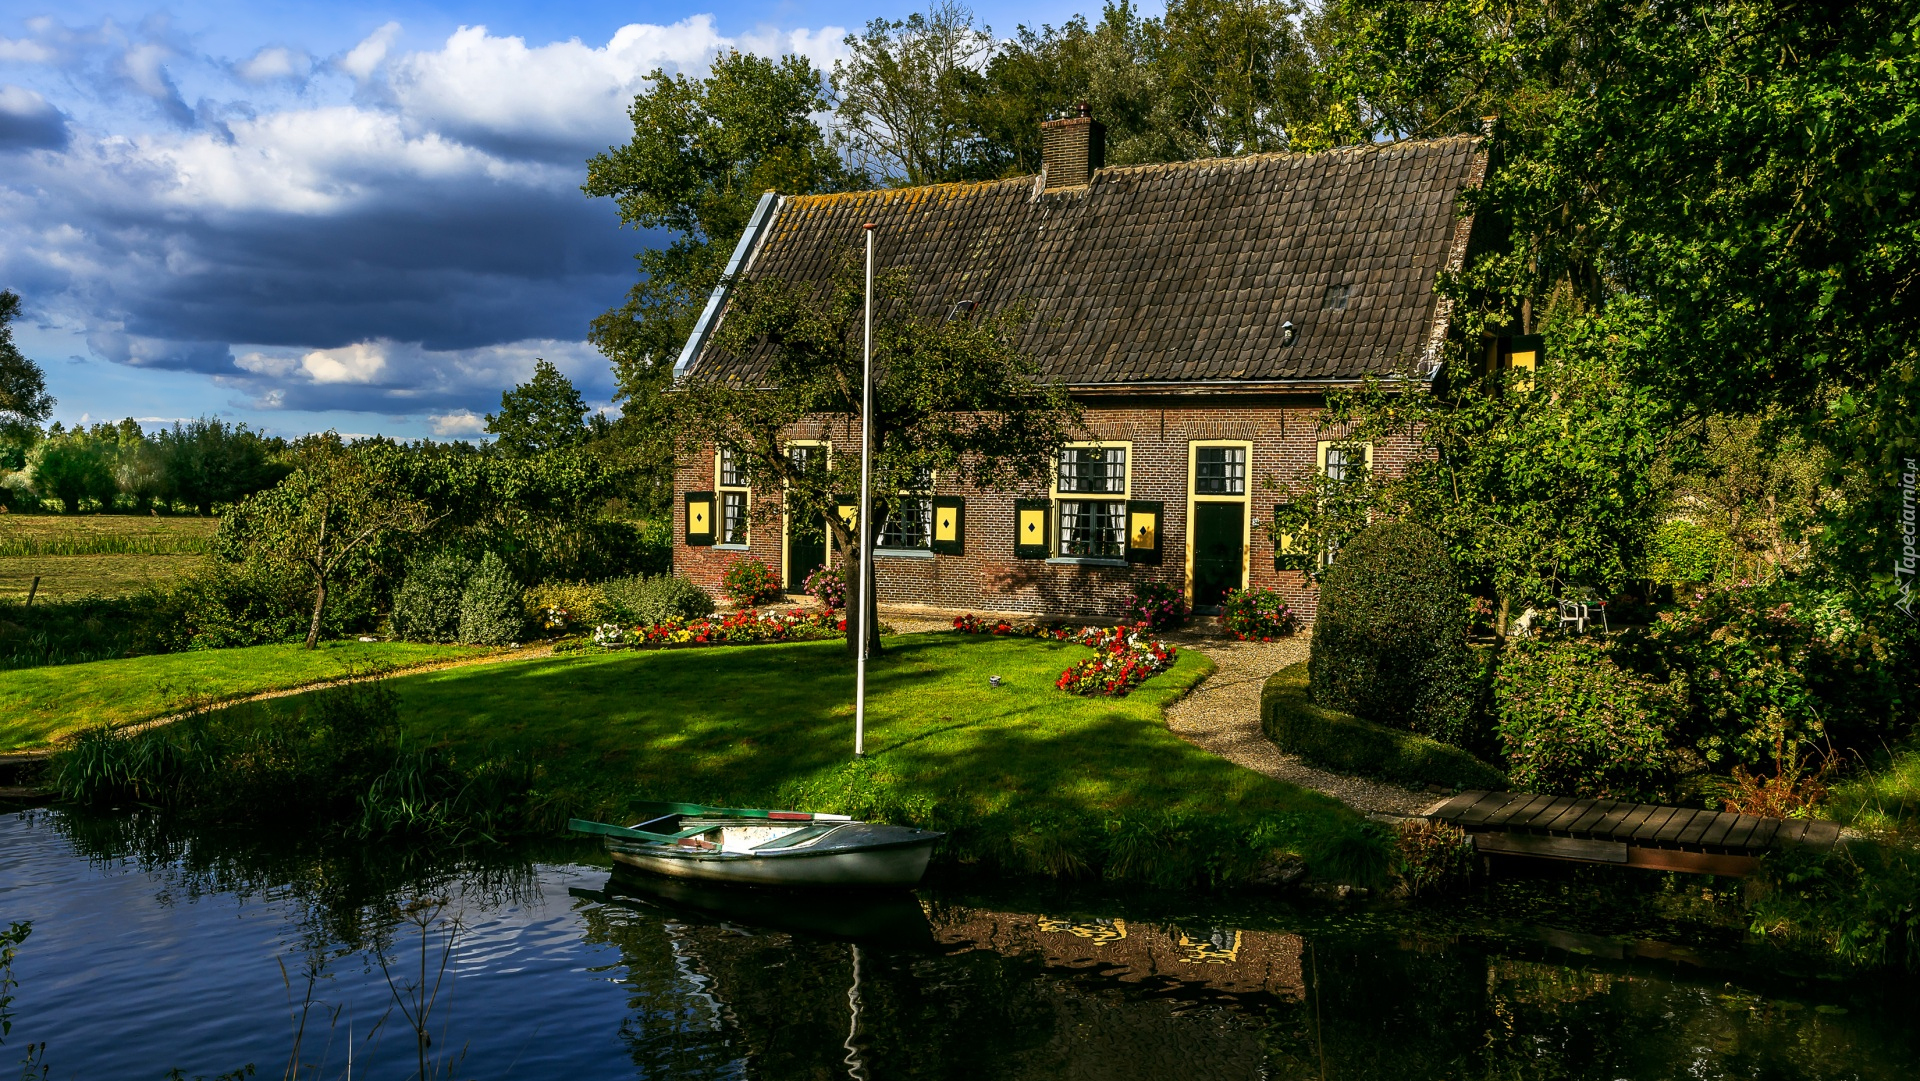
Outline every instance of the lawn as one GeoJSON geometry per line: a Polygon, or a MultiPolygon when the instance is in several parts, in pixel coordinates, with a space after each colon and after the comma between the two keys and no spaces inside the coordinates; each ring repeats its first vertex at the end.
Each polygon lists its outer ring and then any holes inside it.
{"type": "Polygon", "coordinates": [[[131,723],[173,712],[194,701],[218,700],[327,680],[350,671],[408,666],[487,651],[473,647],[392,643],[329,642],[311,653],[296,645],[276,645],[149,656],[66,665],[0,671],[0,752],[42,745],[89,725],[131,723]]]}
{"type": "Polygon", "coordinates": [[[1318,863],[1384,859],[1380,840],[1356,815],[1330,798],[1266,777],[1199,750],[1168,732],[1162,710],[1212,668],[1194,652],[1123,699],[1077,698],[1052,686],[1061,669],[1088,652],[1077,645],[939,633],[895,637],[869,673],[868,760],[853,762],[853,668],[839,642],[668,651],[576,654],[394,677],[404,724],[426,739],[450,741],[457,754],[532,760],[544,771],[540,792],[570,813],[622,816],[635,798],[754,806],[799,805],[953,830],[956,856],[1051,874],[1101,871],[1124,878],[1238,878],[1275,851],[1295,851],[1318,863]]]}

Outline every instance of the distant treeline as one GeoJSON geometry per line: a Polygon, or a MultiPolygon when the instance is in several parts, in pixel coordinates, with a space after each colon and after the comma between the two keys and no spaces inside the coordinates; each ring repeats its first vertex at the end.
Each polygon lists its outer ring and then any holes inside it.
{"type": "Polygon", "coordinates": [[[209,417],[178,424],[148,435],[137,421],[131,419],[68,429],[57,421],[44,430],[33,424],[12,424],[0,429],[0,505],[11,511],[159,511],[206,514],[272,486],[289,473],[287,441],[209,417]]]}

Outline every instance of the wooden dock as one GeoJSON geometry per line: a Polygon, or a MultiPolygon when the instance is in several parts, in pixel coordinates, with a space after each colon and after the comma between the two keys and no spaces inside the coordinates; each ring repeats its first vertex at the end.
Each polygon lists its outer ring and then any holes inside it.
{"type": "Polygon", "coordinates": [[[1839,841],[1841,827],[1828,821],[1787,820],[1669,806],[1505,792],[1468,791],[1429,811],[1428,818],[1464,828],[1480,853],[1605,863],[1659,870],[1739,876],[1753,872],[1764,854],[1792,844],[1827,849],[1839,841]]]}

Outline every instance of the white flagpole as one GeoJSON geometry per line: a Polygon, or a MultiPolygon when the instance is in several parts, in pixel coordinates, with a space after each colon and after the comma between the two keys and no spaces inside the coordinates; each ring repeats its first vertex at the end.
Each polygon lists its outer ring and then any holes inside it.
{"type": "Polygon", "coordinates": [[[873,605],[869,547],[871,514],[870,483],[871,441],[869,419],[872,407],[872,304],[874,223],[865,223],[863,227],[866,243],[864,310],[863,369],[861,424],[862,450],[857,552],[859,577],[857,627],[858,643],[856,657],[856,727],[855,756],[863,758],[866,675],[869,635],[869,613],[873,605]]]}

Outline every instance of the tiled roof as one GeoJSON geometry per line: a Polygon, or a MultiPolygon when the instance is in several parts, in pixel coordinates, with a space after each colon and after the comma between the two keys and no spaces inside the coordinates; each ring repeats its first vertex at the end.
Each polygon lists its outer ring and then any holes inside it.
{"type": "MultiPolygon", "coordinates": [[[[1020,343],[1050,375],[1074,385],[1232,380],[1267,381],[1356,378],[1432,358],[1447,317],[1434,292],[1435,277],[1462,257],[1469,223],[1459,216],[1458,197],[1485,169],[1480,139],[1466,137],[1304,154],[1280,154],[1101,170],[1086,188],[1040,193],[1033,178],[780,199],[748,252],[747,276],[823,282],[869,220],[877,224],[877,266],[909,268],[917,307],[933,317],[973,300],[989,311],[1025,299],[1035,312],[1020,343]],[[1282,324],[1296,327],[1292,345],[1283,344],[1282,324]]],[[[693,372],[752,378],[756,364],[707,349],[692,364],[693,372]]]]}

